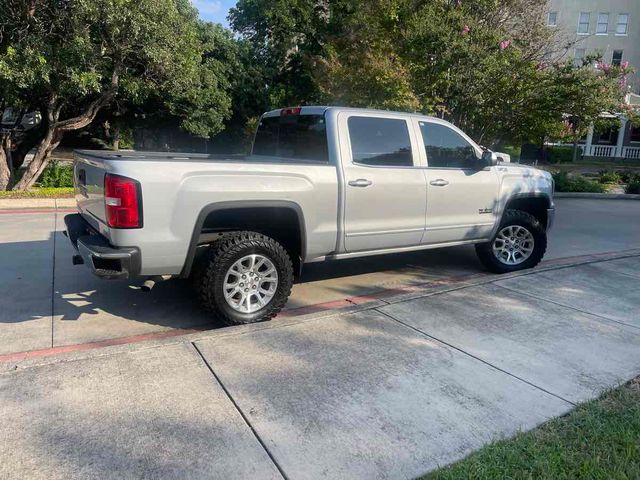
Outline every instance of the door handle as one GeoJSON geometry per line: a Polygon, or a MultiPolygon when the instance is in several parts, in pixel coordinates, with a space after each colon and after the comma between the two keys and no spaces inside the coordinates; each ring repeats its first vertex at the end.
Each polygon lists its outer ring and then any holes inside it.
{"type": "Polygon", "coordinates": [[[445,186],[449,184],[449,182],[443,179],[435,179],[437,180],[430,181],[430,185],[435,186],[445,186]]]}
{"type": "Polygon", "coordinates": [[[369,180],[365,179],[356,179],[358,180],[353,180],[348,182],[349,185],[355,187],[366,187],[371,186],[373,182],[369,180]]]}

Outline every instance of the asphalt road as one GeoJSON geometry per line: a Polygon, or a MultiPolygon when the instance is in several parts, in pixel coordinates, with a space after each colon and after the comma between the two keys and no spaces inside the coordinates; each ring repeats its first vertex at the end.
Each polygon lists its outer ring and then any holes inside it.
{"type": "MultiPolygon", "coordinates": [[[[0,214],[0,296],[3,300],[3,307],[0,311],[0,354],[42,349],[182,329],[207,329],[221,326],[201,311],[185,281],[171,281],[158,284],[151,293],[141,292],[137,286],[122,281],[108,282],[93,277],[86,268],[71,265],[72,248],[61,232],[63,228],[62,214],[50,213],[34,214],[0,214]]],[[[329,308],[346,304],[344,299],[377,294],[384,291],[472,274],[483,271],[471,246],[308,265],[301,281],[295,286],[285,314],[290,316],[309,311],[320,305],[329,308]]],[[[546,260],[631,249],[640,247],[640,202],[619,200],[558,199],[555,226],[551,233],[546,260]]]]}

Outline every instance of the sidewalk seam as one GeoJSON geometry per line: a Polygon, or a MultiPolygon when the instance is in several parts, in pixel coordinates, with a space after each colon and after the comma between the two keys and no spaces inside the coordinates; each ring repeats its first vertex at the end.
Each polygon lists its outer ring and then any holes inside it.
{"type": "Polygon", "coordinates": [[[582,314],[592,316],[602,320],[604,320],[628,327],[640,330],[640,327],[610,318],[605,316],[590,312],[565,304],[549,299],[538,296],[531,293],[513,289],[505,286],[494,283],[494,286],[507,290],[511,292],[521,294],[537,300],[547,302],[559,306],[570,309],[582,314]]]}
{"type": "Polygon", "coordinates": [[[563,397],[518,376],[466,351],[456,346],[429,334],[405,322],[394,317],[390,314],[375,308],[376,311],[394,321],[422,335],[449,347],[482,363],[494,369],[510,376],[549,395],[557,398],[575,407],[578,404],[563,397]]]}
{"type": "Polygon", "coordinates": [[[195,342],[190,342],[193,347],[203,362],[232,404],[264,450],[281,475],[285,480],[289,480],[286,474],[255,429],[249,421],[249,420],[216,373],[215,372],[198,347],[195,342]]]}

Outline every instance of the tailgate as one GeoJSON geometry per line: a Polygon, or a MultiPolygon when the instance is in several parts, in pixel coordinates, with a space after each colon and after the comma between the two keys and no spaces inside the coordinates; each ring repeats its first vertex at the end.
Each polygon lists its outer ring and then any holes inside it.
{"type": "Polygon", "coordinates": [[[104,198],[104,183],[105,169],[104,160],[93,156],[85,155],[81,152],[75,152],[74,177],[75,196],[79,211],[91,223],[95,226],[96,220],[104,224],[106,223],[106,216],[104,198]]]}

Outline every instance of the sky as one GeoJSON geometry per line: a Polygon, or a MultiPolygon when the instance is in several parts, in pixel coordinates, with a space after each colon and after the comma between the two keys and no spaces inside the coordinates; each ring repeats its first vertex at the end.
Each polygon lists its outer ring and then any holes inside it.
{"type": "Polygon", "coordinates": [[[236,0],[192,0],[192,4],[199,10],[201,18],[205,20],[223,24],[224,26],[228,26],[228,23],[226,19],[230,8],[235,5],[236,0]]]}

